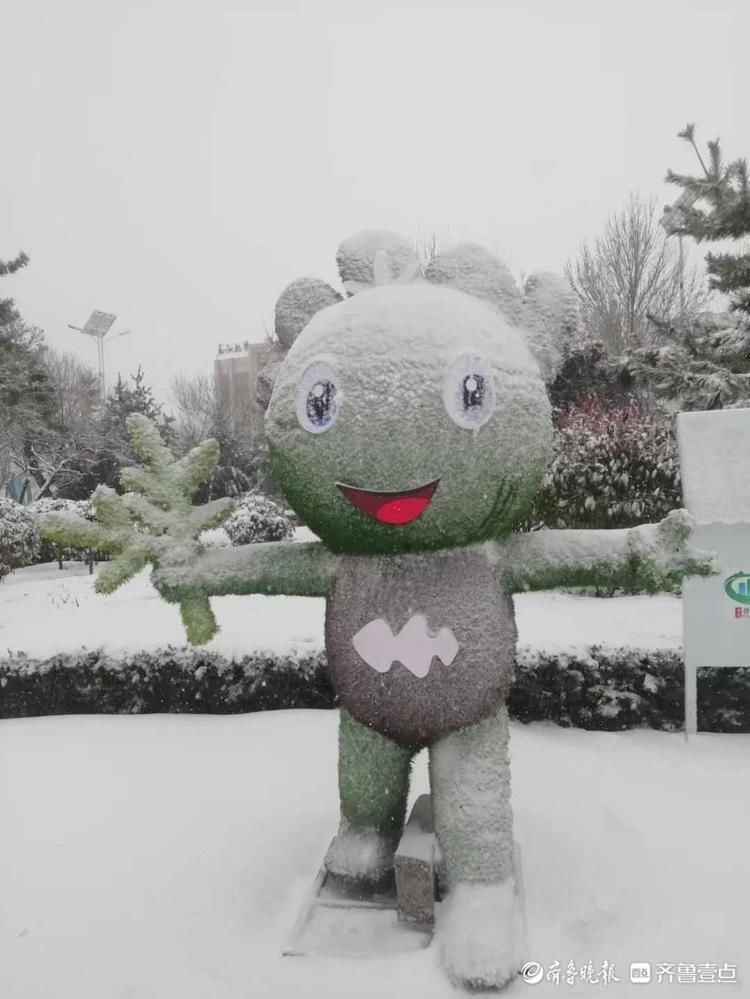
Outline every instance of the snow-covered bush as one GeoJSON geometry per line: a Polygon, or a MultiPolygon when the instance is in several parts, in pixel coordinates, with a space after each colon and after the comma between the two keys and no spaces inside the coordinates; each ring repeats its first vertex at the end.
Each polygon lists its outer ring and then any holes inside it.
{"type": "Polygon", "coordinates": [[[93,519],[93,507],[90,499],[80,500],[52,497],[46,497],[35,501],[29,506],[29,510],[36,516],[52,512],[71,512],[87,519],[93,519]]]}
{"type": "Polygon", "coordinates": [[[681,485],[676,439],[671,418],[634,403],[609,409],[591,396],[580,405],[556,413],[553,460],[529,521],[529,526],[542,524],[554,528],[618,528],[659,521],[670,511],[681,506],[681,485]]]}
{"type": "MultiPolygon", "coordinates": [[[[93,520],[94,516],[91,500],[75,500],[60,498],[46,497],[35,501],[28,507],[34,518],[54,512],[63,512],[72,513],[88,520],[93,520]]],[[[36,561],[44,563],[54,561],[62,564],[62,561],[86,561],[91,553],[84,550],[63,545],[41,538],[36,561]]]]}
{"type": "MultiPolygon", "coordinates": [[[[18,654],[0,658],[0,719],[72,713],[195,713],[228,714],[280,709],[329,708],[337,706],[322,650],[301,656],[279,653],[257,653],[233,659],[199,648],[166,648],[116,657],[100,649],[72,651],[37,660],[18,654]]],[[[514,683],[509,697],[510,716],[524,722],[544,720],[566,727],[614,731],[642,727],[674,731],[683,727],[684,672],[680,651],[593,647],[567,653],[523,648],[517,652],[514,683]]],[[[698,679],[699,729],[707,731],[750,732],[750,668],[700,669],[698,679]]]]}
{"type": "Polygon", "coordinates": [[[234,546],[260,542],[287,540],[293,536],[293,526],[283,507],[267,497],[257,492],[251,492],[241,498],[233,512],[223,524],[223,528],[234,546]]]}
{"type": "Polygon", "coordinates": [[[38,553],[40,540],[36,530],[34,518],[27,508],[10,499],[0,498],[0,581],[13,570],[33,563],[38,553]]]}
{"type": "Polygon", "coordinates": [[[198,540],[206,548],[222,548],[230,546],[231,542],[224,528],[220,526],[216,528],[210,529],[201,533],[198,540]]]}
{"type": "Polygon", "coordinates": [[[0,658],[0,718],[71,714],[193,713],[226,714],[282,709],[333,708],[338,704],[328,676],[322,650],[304,655],[256,653],[232,660],[203,648],[165,648],[117,656],[97,648],[60,653],[46,659],[32,659],[20,653],[0,658]]]}

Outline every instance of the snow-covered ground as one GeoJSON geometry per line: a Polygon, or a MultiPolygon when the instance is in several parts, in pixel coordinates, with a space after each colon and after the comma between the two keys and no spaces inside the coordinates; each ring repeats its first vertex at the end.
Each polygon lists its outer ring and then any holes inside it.
{"type": "MultiPolygon", "coordinates": [[[[163,716],[69,717],[0,721],[0,984],[1,999],[308,999],[455,998],[457,994],[442,978],[433,948],[382,959],[284,958],[280,953],[336,823],[336,712],[294,711],[229,717],[163,716]]],[[[621,982],[607,985],[605,995],[641,994],[642,987],[628,984],[630,962],[666,963],[736,965],[743,985],[649,985],[654,994],[747,995],[750,988],[750,868],[746,833],[750,824],[750,736],[705,734],[687,743],[682,736],[657,732],[595,733],[537,724],[512,726],[513,799],[524,870],[530,959],[598,968],[608,960],[621,982]]],[[[542,982],[531,995],[596,995],[603,987],[578,981],[575,986],[542,982]]],[[[414,793],[426,789],[424,759],[418,760],[414,793]]],[[[524,996],[529,986],[518,980],[504,994],[524,996]]]]}
{"type": "MultiPolygon", "coordinates": [[[[100,596],[93,591],[93,580],[85,566],[72,562],[61,572],[55,563],[18,570],[0,583],[0,649],[42,658],[64,651],[101,648],[112,654],[186,644],[177,606],[164,603],[149,581],[148,569],[110,596],[100,596]]],[[[515,599],[520,645],[539,650],[581,649],[595,645],[651,649],[677,649],[681,647],[681,600],[672,596],[639,596],[597,599],[550,592],[517,595],[515,599]]],[[[212,600],[221,631],[207,648],[232,657],[262,650],[309,652],[323,648],[324,600],[288,597],[230,596],[212,600]]]]}
{"type": "MultiPolygon", "coordinates": [[[[379,959],[281,958],[281,951],[336,824],[336,712],[303,711],[228,717],[161,716],[79,717],[0,721],[0,999],[351,999],[396,995],[416,999],[457,995],[441,975],[433,949],[379,959]]],[[[747,861],[747,830],[750,825],[750,736],[703,735],[687,743],[682,736],[644,730],[616,734],[513,725],[515,831],[522,848],[531,960],[563,967],[560,985],[543,980],[534,994],[590,995],[603,985],[565,983],[565,968],[614,963],[617,979],[606,986],[610,995],[631,994],[630,963],[648,961],[653,965],[653,989],[685,989],[690,965],[736,965],[745,985],[700,985],[699,994],[750,994],[750,865],[747,861]],[[675,982],[655,984],[658,963],[672,963],[675,982]]],[[[0,648],[40,656],[87,647],[115,653],[185,644],[177,609],[162,602],[144,572],[110,598],[96,595],[86,568],[71,562],[63,573],[54,564],[21,570],[0,584],[0,648]]],[[[516,597],[520,645],[550,650],[600,645],[679,649],[681,642],[680,600],[666,596],[602,600],[540,592],[516,597]]],[[[323,600],[228,596],[214,601],[222,631],[209,647],[230,656],[256,650],[312,651],[323,643],[323,600]]],[[[416,769],[414,794],[427,789],[425,760],[416,769]]],[[[518,980],[505,994],[521,995],[530,986],[518,980]]]]}

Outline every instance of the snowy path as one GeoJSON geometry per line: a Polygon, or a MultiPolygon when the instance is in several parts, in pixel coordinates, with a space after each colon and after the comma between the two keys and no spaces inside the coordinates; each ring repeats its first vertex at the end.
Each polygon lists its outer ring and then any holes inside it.
{"type": "MultiPolygon", "coordinates": [[[[0,648],[42,658],[61,652],[102,648],[112,654],[186,644],[177,606],[163,602],[149,581],[148,569],[110,596],[100,596],[93,591],[93,581],[84,565],[70,562],[62,573],[55,563],[19,570],[0,584],[0,648]]],[[[680,649],[682,640],[681,600],[670,595],[638,596],[599,599],[548,592],[516,595],[515,601],[520,645],[549,651],[586,648],[593,644],[650,649],[680,649]]],[[[212,600],[221,631],[206,648],[231,657],[269,649],[279,653],[316,651],[323,646],[324,600],[315,598],[232,596],[212,600]]]]}
{"type": "MultiPolygon", "coordinates": [[[[279,953],[336,823],[336,712],[302,711],[216,718],[183,716],[43,718],[0,722],[0,995],[4,999],[347,999],[447,999],[458,994],[441,978],[432,949],[385,960],[281,958],[279,953]]],[[[529,956],[542,962],[613,963],[622,984],[609,986],[604,995],[652,995],[626,983],[630,961],[735,963],[748,984],[698,987],[698,996],[750,994],[750,867],[746,840],[750,821],[750,736],[702,736],[686,745],[684,737],[646,730],[616,734],[513,725],[515,833],[522,844],[531,950],[529,956]]],[[[531,995],[594,995],[602,986],[542,984],[531,995]]],[[[688,986],[653,985],[651,991],[692,995],[688,986]]],[[[420,760],[414,792],[425,788],[424,760],[420,760]]],[[[528,986],[518,981],[504,995],[525,996],[528,986]]]]}

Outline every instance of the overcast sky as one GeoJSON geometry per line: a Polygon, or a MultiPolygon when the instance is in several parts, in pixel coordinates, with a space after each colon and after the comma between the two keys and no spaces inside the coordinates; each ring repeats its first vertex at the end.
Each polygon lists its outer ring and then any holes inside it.
{"type": "Polygon", "coordinates": [[[0,259],[25,249],[32,264],[0,285],[1,294],[14,296],[26,320],[43,328],[51,345],[95,363],[95,344],[65,328],[67,323],[82,325],[94,307],[118,314],[117,328],[133,331],[108,347],[108,376],[134,371],[140,361],[160,397],[166,397],[174,374],[210,372],[217,341],[262,340],[280,290],[294,277],[314,273],[335,282],[334,251],[342,237],[368,226],[476,239],[502,251],[516,272],[558,268],[634,190],[668,201],[680,192],[662,183],[667,167],[693,173],[695,160],[675,134],[689,120],[697,123],[702,140],[720,136],[727,157],[750,155],[747,60],[750,14],[748,0],[588,2],[549,0],[484,3],[347,3],[159,2],[15,2],[0,0],[4,36],[0,64],[1,121],[0,259]]]}

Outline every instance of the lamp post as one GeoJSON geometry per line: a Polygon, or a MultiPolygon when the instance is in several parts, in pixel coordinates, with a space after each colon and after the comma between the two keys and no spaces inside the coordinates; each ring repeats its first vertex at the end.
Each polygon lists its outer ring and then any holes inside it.
{"type": "MultiPolygon", "coordinates": [[[[88,336],[96,340],[97,346],[98,371],[101,399],[103,403],[106,397],[105,362],[104,356],[105,340],[116,319],[116,315],[94,310],[83,328],[68,324],[68,328],[88,336]]],[[[127,335],[132,331],[124,330],[109,337],[108,344],[111,340],[127,335]]]]}

